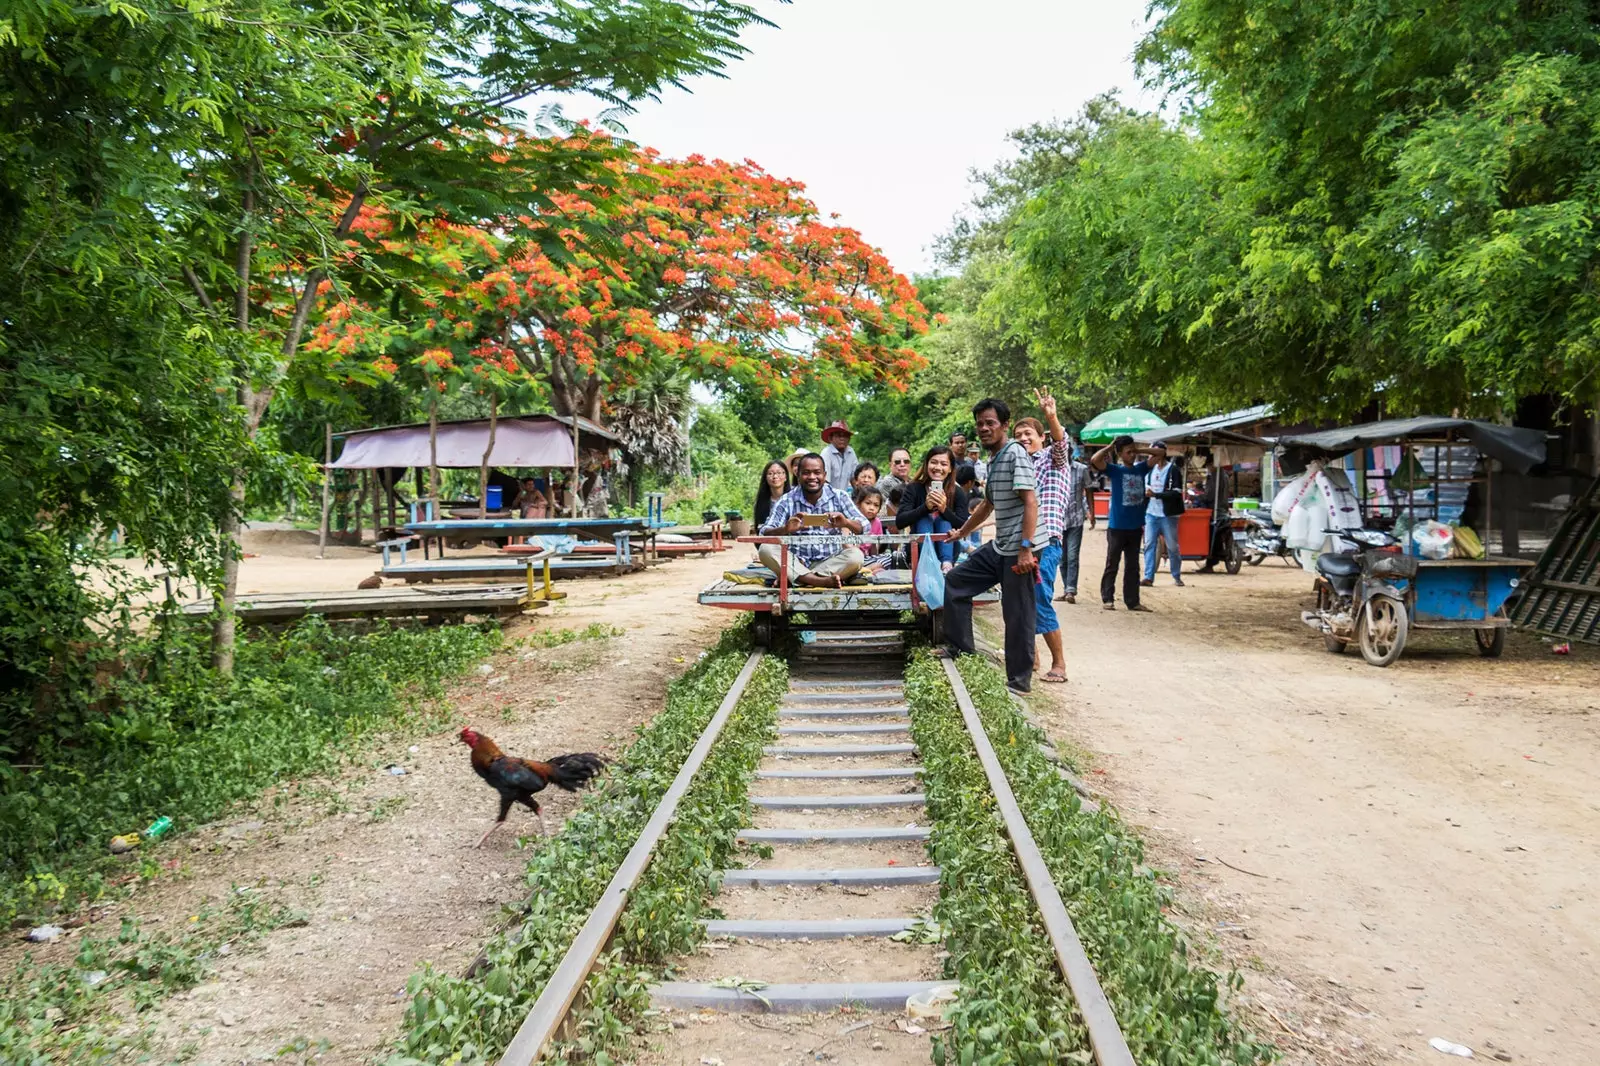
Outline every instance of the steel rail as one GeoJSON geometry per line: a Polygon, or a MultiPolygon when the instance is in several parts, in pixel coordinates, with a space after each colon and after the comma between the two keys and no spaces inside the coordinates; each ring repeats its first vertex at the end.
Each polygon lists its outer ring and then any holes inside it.
{"type": "Polygon", "coordinates": [[[605,946],[680,803],[740,699],[765,653],[753,650],[717,710],[573,942],[499,1061],[497,1066],[530,1066],[543,1056],[605,946]]]}
{"type": "Polygon", "coordinates": [[[1135,1066],[1135,1062],[1096,974],[1018,804],[969,693],[954,663],[947,659],[941,662],[992,790],[1014,850],[1051,942],[1059,965],[1087,1029],[1092,1052],[1098,1066],[1135,1066]]]}

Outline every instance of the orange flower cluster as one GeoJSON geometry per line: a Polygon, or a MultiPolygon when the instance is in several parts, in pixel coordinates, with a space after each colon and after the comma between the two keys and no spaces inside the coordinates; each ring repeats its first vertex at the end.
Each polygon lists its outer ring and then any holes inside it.
{"type": "Polygon", "coordinates": [[[485,228],[439,223],[399,238],[380,216],[366,223],[365,235],[441,278],[421,302],[428,312],[417,321],[381,323],[385,309],[337,303],[325,307],[307,348],[345,356],[360,349],[370,352],[369,369],[387,376],[397,371],[390,349],[407,346],[420,366],[442,372],[460,364],[513,374],[560,359],[609,387],[621,387],[660,363],[676,363],[698,376],[729,376],[768,390],[784,389],[824,370],[903,389],[923,361],[905,342],[928,328],[928,316],[912,284],[854,230],[822,221],[800,183],[774,177],[750,161],[736,164],[695,156],[675,162],[643,149],[613,165],[620,187],[557,195],[545,216],[509,219],[485,228]]]}

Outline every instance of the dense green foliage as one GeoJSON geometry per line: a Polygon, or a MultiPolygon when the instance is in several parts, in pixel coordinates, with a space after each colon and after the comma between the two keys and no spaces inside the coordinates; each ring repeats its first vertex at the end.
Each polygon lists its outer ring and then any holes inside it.
{"type": "Polygon", "coordinates": [[[1442,11],[1397,9],[1381,0],[1271,4],[1253,0],[1174,0],[1157,6],[1158,22],[1140,51],[1148,74],[1179,102],[1178,121],[1090,107],[1074,164],[1028,202],[1011,237],[1016,285],[995,306],[1029,324],[1029,343],[1039,363],[1069,377],[1127,382],[1129,400],[1148,399],[1208,410],[1268,399],[1285,412],[1327,417],[1358,411],[1381,388],[1388,411],[1509,412],[1521,396],[1551,391],[1586,404],[1595,398],[1597,305],[1592,284],[1600,258],[1600,134],[1590,119],[1600,101],[1600,29],[1588,4],[1479,0],[1442,11]]]}
{"type": "MultiPolygon", "coordinates": [[[[748,639],[743,626],[734,626],[714,649],[669,687],[666,702],[600,786],[588,795],[557,838],[538,845],[525,872],[530,891],[517,924],[488,943],[473,976],[459,977],[428,968],[413,977],[401,1051],[390,1064],[447,1061],[468,1064],[493,1061],[513,1036],[746,662],[748,639]]],[[[704,934],[700,922],[731,854],[737,830],[746,824],[748,782],[773,731],[778,703],[788,684],[783,661],[769,655],[758,669],[687,795],[619,924],[615,938],[590,975],[584,1005],[575,1015],[576,1048],[587,1062],[609,1063],[648,1005],[647,989],[663,960],[693,948],[704,934]]]]}
{"type": "MultiPolygon", "coordinates": [[[[1217,1066],[1266,1062],[1275,1055],[1271,1045],[1251,1039],[1222,1009],[1222,990],[1242,987],[1238,974],[1220,976],[1192,959],[1190,944],[1162,915],[1170,894],[1144,862],[1143,845],[1108,806],[1091,814],[1040,749],[1044,736],[1021,716],[1006,690],[1003,671],[980,657],[965,657],[957,664],[1018,802],[1137,1062],[1178,1066],[1217,1066]]],[[[956,713],[949,696],[947,714],[956,713]]]]}
{"type": "Polygon", "coordinates": [[[439,695],[442,682],[494,649],[498,631],[473,627],[391,628],[356,634],[313,617],[280,635],[262,635],[242,643],[236,676],[224,680],[207,669],[207,648],[193,631],[156,634],[123,649],[122,672],[104,679],[87,718],[64,725],[50,716],[26,736],[14,737],[21,766],[0,762],[0,919],[31,912],[104,888],[107,870],[127,865],[104,854],[110,836],[141,830],[159,816],[169,816],[181,829],[214,818],[230,805],[287,776],[330,769],[349,755],[348,742],[424,712],[424,698],[439,695]]]}
{"type": "MultiPolygon", "coordinates": [[[[0,630],[13,652],[0,675],[0,725],[25,712],[47,685],[70,716],[90,675],[77,662],[89,642],[115,647],[121,634],[93,638],[85,623],[130,602],[119,590],[104,604],[76,588],[98,539],[120,528],[119,550],[221,589],[228,606],[236,579],[234,534],[249,480],[259,495],[302,485],[307,466],[277,459],[278,434],[256,434],[279,391],[327,409],[374,376],[369,366],[302,352],[301,341],[333,292],[351,292],[409,312],[407,297],[448,264],[412,258],[390,242],[439,217],[495,227],[512,239],[566,250],[555,225],[595,230],[587,220],[552,220],[553,197],[584,185],[604,204],[617,148],[592,139],[560,136],[565,124],[547,108],[564,94],[587,93],[623,110],[686,77],[717,72],[742,52],[737,34],[760,18],[738,0],[444,0],[381,0],[356,6],[312,0],[153,0],[105,5],[23,0],[0,12],[0,432],[8,461],[0,504],[0,630]],[[524,127],[533,106],[545,113],[552,136],[529,136],[524,127]]],[[[233,625],[224,610],[216,627],[216,666],[230,669],[233,625]]]]}

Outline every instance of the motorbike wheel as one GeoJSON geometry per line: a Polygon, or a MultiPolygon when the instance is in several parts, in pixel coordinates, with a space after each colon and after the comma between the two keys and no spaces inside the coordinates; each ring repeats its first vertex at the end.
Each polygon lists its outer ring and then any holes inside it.
{"type": "Polygon", "coordinates": [[[1364,603],[1356,623],[1356,637],[1364,658],[1371,665],[1384,668],[1390,665],[1402,654],[1408,633],[1409,623],[1404,604],[1389,596],[1375,596],[1364,603]]]}
{"type": "MultiPolygon", "coordinates": [[[[1332,654],[1342,654],[1348,646],[1348,642],[1328,632],[1322,633],[1325,649],[1332,654]]],[[[1319,612],[1328,612],[1332,606],[1332,594],[1327,588],[1319,585],[1317,590],[1316,607],[1319,612]]]]}
{"type": "Polygon", "coordinates": [[[1304,569],[1303,565],[1296,551],[1292,550],[1286,549],[1283,555],[1286,564],[1292,568],[1299,569],[1304,569]]]}
{"type": "MultiPolygon", "coordinates": [[[[1489,658],[1497,658],[1502,655],[1505,645],[1507,628],[1503,626],[1492,627],[1474,630],[1474,638],[1481,656],[1489,658]]],[[[1505,613],[1503,609],[1499,614],[1503,617],[1505,613]]]]}
{"type": "Polygon", "coordinates": [[[1223,561],[1226,573],[1233,575],[1240,573],[1244,560],[1243,549],[1230,537],[1227,543],[1223,561]]]}
{"type": "Polygon", "coordinates": [[[1245,561],[1252,567],[1260,565],[1266,557],[1263,553],[1251,553],[1246,557],[1245,561]]]}

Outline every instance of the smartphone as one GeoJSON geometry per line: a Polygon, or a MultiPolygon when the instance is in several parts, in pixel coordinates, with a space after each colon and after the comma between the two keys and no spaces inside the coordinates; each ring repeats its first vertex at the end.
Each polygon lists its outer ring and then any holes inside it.
{"type": "Polygon", "coordinates": [[[826,514],[813,514],[808,513],[800,515],[802,527],[824,527],[829,526],[829,516],[826,514]]]}

